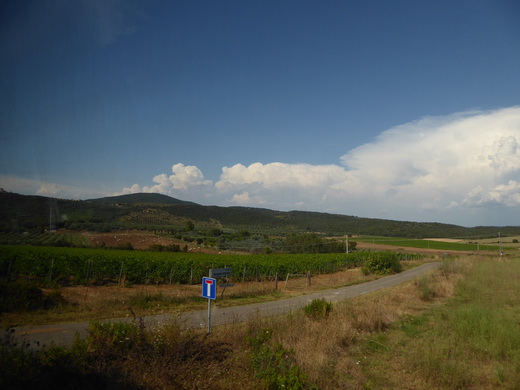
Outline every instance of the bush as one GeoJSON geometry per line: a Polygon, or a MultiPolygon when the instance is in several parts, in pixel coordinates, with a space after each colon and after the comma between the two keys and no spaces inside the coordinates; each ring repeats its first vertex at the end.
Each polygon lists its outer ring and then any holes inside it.
{"type": "Polygon", "coordinates": [[[22,280],[18,280],[10,283],[0,282],[0,312],[29,311],[44,309],[48,309],[55,306],[64,305],[68,303],[59,291],[52,291],[47,297],[40,288],[35,283],[22,280]]]}
{"type": "Polygon", "coordinates": [[[157,244],[153,244],[148,247],[149,252],[150,251],[165,252],[180,252],[181,250],[180,246],[175,244],[167,245],[157,244]]]}
{"type": "Polygon", "coordinates": [[[0,283],[0,312],[9,312],[21,310],[35,310],[43,308],[46,306],[46,300],[42,290],[31,283],[23,281],[15,281],[17,282],[6,283],[4,282],[0,283]]]}
{"type": "Polygon", "coordinates": [[[20,345],[14,341],[13,329],[0,340],[0,388],[5,390],[26,389],[37,389],[42,390],[64,388],[72,388],[76,390],[89,389],[135,389],[140,388],[124,380],[122,374],[118,377],[92,369],[93,359],[89,358],[85,343],[76,342],[74,347],[70,349],[51,345],[49,348],[37,349],[30,348],[29,344],[24,343],[20,345]]]}
{"type": "Polygon", "coordinates": [[[304,309],[306,316],[312,319],[317,320],[326,318],[332,310],[332,304],[324,299],[314,299],[310,304],[305,306],[304,309]]]}
{"type": "Polygon", "coordinates": [[[395,252],[388,251],[384,252],[373,252],[371,256],[366,260],[362,268],[362,271],[365,275],[372,274],[384,275],[394,273],[398,273],[402,271],[402,267],[399,258],[398,254],[395,252]]]}
{"type": "Polygon", "coordinates": [[[216,341],[199,333],[184,331],[179,326],[166,326],[152,332],[145,329],[144,322],[140,319],[133,322],[92,322],[89,327],[89,334],[87,338],[77,337],[71,349],[52,346],[48,348],[32,348],[26,343],[18,345],[13,336],[13,331],[6,332],[4,337],[0,337],[0,390],[37,389],[41,390],[67,388],[78,390],[87,389],[167,389],[194,388],[200,379],[201,368],[218,367],[230,354],[232,350],[228,343],[216,341]]]}
{"type": "Polygon", "coordinates": [[[116,322],[112,322],[102,323],[98,321],[90,322],[89,329],[89,339],[88,337],[89,348],[93,351],[103,354],[108,352],[112,353],[116,352],[119,353],[126,352],[142,343],[143,337],[142,329],[134,323],[116,322]]]}
{"type": "Polygon", "coordinates": [[[129,242],[124,242],[126,243],[119,244],[117,247],[117,249],[124,250],[135,250],[134,246],[129,242]]]}

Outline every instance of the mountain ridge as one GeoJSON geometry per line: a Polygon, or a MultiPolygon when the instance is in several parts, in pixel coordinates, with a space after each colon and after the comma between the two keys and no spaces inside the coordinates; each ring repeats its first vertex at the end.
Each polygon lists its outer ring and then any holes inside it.
{"type": "Polygon", "coordinates": [[[327,213],[303,211],[279,211],[261,208],[234,206],[227,207],[215,206],[206,206],[157,193],[140,193],[86,200],[66,200],[33,195],[21,195],[3,191],[0,195],[0,231],[24,231],[33,229],[63,228],[75,230],[104,231],[127,229],[160,230],[177,230],[182,228],[183,221],[192,220],[197,229],[206,229],[217,226],[228,231],[251,231],[257,234],[278,235],[285,235],[293,233],[317,233],[329,235],[359,235],[420,238],[461,237],[496,237],[499,230],[502,235],[520,235],[520,226],[502,227],[486,226],[470,227],[434,222],[420,222],[389,220],[327,213]]]}
{"type": "Polygon", "coordinates": [[[184,204],[199,205],[196,203],[182,200],[158,193],[134,193],[130,194],[126,194],[106,197],[85,200],[89,202],[112,203],[123,203],[158,204],[184,204]]]}

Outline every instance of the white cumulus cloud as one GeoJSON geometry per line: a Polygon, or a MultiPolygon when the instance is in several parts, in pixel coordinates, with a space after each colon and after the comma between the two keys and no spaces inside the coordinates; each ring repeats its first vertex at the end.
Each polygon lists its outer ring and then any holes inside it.
{"type": "Polygon", "coordinates": [[[518,200],[512,193],[510,180],[520,179],[520,155],[518,145],[520,138],[520,108],[514,107],[495,111],[462,113],[436,118],[426,118],[385,131],[371,143],[355,149],[342,156],[342,162],[359,185],[358,195],[381,205],[381,210],[394,217],[401,214],[423,213],[435,221],[443,213],[453,213],[455,207],[460,215],[470,212],[469,208],[480,206],[486,201],[493,199],[495,204],[510,207],[519,206],[518,200]]]}
{"type": "Polygon", "coordinates": [[[219,181],[215,182],[215,187],[219,194],[231,203],[244,204],[243,194],[248,194],[249,205],[256,206],[266,206],[283,209],[292,209],[301,208],[311,210],[323,205],[322,201],[331,196],[338,192],[333,188],[334,184],[346,180],[346,173],[343,167],[335,165],[288,164],[276,162],[267,164],[255,163],[248,166],[237,164],[231,167],[224,167],[219,181]]]}
{"type": "Polygon", "coordinates": [[[45,180],[32,178],[26,178],[0,174],[0,187],[7,191],[24,194],[32,195],[34,194],[43,196],[70,199],[85,199],[102,197],[107,195],[107,192],[102,189],[95,186],[82,185],[82,186],[66,183],[50,182],[45,180]]]}
{"type": "Polygon", "coordinates": [[[60,195],[62,191],[58,186],[57,184],[53,183],[42,183],[40,187],[36,192],[37,195],[52,197],[56,197],[60,195]]]}
{"type": "Polygon", "coordinates": [[[141,192],[162,193],[171,195],[194,190],[201,187],[209,187],[213,185],[212,180],[206,180],[200,169],[194,166],[187,166],[181,163],[178,163],[172,166],[172,175],[162,174],[157,175],[151,180],[156,184],[152,186],[142,186],[138,184],[133,184],[132,186],[124,188],[119,194],[125,194],[141,192]]]}
{"type": "Polygon", "coordinates": [[[428,117],[383,131],[374,141],[358,147],[339,157],[339,163],[330,165],[290,164],[279,162],[251,164],[247,166],[239,163],[229,167],[223,167],[219,179],[214,182],[206,179],[198,167],[174,164],[171,175],[161,174],[153,178],[154,185],[150,187],[135,186],[123,190],[127,192],[145,191],[165,193],[194,201],[209,200],[212,204],[259,206],[283,210],[300,209],[395,219],[426,220],[470,224],[474,221],[491,224],[486,219],[486,213],[495,213],[498,207],[511,219],[520,214],[520,106],[490,111],[471,111],[439,117],[428,117]]]}

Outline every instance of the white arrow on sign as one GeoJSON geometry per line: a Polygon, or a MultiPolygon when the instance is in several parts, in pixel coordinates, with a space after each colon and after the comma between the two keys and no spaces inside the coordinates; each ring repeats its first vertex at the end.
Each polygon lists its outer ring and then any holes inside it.
{"type": "Polygon", "coordinates": [[[213,280],[207,279],[205,281],[207,287],[207,291],[206,295],[209,296],[211,296],[211,287],[213,284],[213,280]]]}

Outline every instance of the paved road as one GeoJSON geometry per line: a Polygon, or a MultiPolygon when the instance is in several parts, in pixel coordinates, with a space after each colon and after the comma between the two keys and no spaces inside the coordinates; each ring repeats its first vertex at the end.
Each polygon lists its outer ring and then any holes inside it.
{"type": "MultiPolygon", "coordinates": [[[[246,321],[254,318],[278,315],[287,313],[303,307],[315,299],[322,298],[330,302],[340,301],[358,296],[405,282],[439,266],[438,261],[421,265],[403,272],[366,283],[330,290],[323,291],[287,299],[249,305],[221,308],[216,305],[212,304],[211,324],[214,326],[229,323],[246,321]]],[[[17,340],[25,342],[34,347],[39,347],[53,344],[63,346],[68,346],[72,344],[76,333],[83,337],[87,334],[88,322],[81,322],[53,325],[21,327],[15,329],[14,334],[17,340]]],[[[208,309],[200,311],[188,312],[179,315],[163,314],[144,317],[144,321],[147,328],[152,328],[170,323],[178,323],[187,328],[199,328],[208,329],[208,309]]],[[[125,318],[110,321],[133,321],[133,319],[125,318]]]]}

